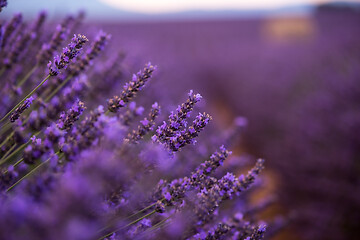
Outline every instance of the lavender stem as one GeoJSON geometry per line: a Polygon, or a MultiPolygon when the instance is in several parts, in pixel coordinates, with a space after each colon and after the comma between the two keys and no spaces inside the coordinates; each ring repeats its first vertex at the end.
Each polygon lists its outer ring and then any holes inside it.
{"type": "MultiPolygon", "coordinates": [[[[0,161],[0,165],[1,165],[6,162],[10,159],[20,151],[24,149],[31,141],[32,140],[28,140],[27,142],[23,144],[8,156],[4,159],[0,161]]],[[[40,131],[36,133],[32,136],[36,136],[42,132],[40,131]]]]}
{"type": "Polygon", "coordinates": [[[37,68],[38,66],[39,65],[35,65],[26,75],[17,85],[17,87],[20,87],[27,81],[37,68]]]}
{"type": "Polygon", "coordinates": [[[0,133],[1,135],[5,133],[6,131],[10,129],[11,126],[11,122],[10,121],[6,123],[2,126],[0,133]]]}
{"type": "Polygon", "coordinates": [[[59,92],[66,84],[67,83],[69,82],[72,77],[73,76],[70,76],[68,77],[59,85],[58,86],[54,91],[50,93],[50,95],[46,97],[44,101],[47,102],[59,92]]]}
{"type": "MultiPolygon", "coordinates": [[[[22,158],[16,162],[13,166],[14,167],[15,167],[21,163],[22,161],[23,163],[23,158],[22,158]]],[[[4,172],[5,174],[8,173],[8,170],[5,170],[4,172]]]]}
{"type": "Polygon", "coordinates": [[[45,161],[41,163],[37,166],[31,170],[31,171],[21,178],[15,183],[6,190],[6,192],[8,192],[14,188],[16,186],[22,181],[29,176],[46,163],[50,160],[50,158],[45,161]]]}
{"type": "Polygon", "coordinates": [[[50,74],[43,80],[42,81],[37,87],[36,87],[25,97],[11,110],[0,120],[0,122],[3,122],[14,110],[18,107],[27,99],[33,95],[31,94],[34,94],[38,88],[39,88],[50,78],[50,74]]]}
{"type": "Polygon", "coordinates": [[[10,139],[13,135],[15,133],[13,132],[0,144],[0,148],[6,144],[10,139]]]}
{"type": "MultiPolygon", "coordinates": [[[[11,190],[20,183],[26,178],[32,174],[40,168],[50,161],[51,158],[48,158],[48,159],[38,165],[25,175],[16,182],[5,191],[8,192],[11,190]]],[[[62,153],[58,152],[55,154],[59,156],[62,153]]]]}
{"type": "Polygon", "coordinates": [[[14,144],[4,155],[0,160],[0,161],[7,157],[14,149],[17,145],[18,144],[14,144]]]}
{"type": "Polygon", "coordinates": [[[150,216],[155,213],[156,213],[156,210],[153,210],[153,211],[145,215],[138,219],[133,221],[133,222],[130,223],[125,226],[115,230],[99,238],[98,240],[104,239],[110,236],[118,231],[122,229],[130,226],[140,221],[145,218],[150,216]]]}

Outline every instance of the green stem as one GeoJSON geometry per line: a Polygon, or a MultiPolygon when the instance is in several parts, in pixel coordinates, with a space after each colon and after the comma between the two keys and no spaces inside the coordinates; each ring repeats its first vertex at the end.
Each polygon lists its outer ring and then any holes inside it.
{"type": "MultiPolygon", "coordinates": [[[[11,126],[10,122],[7,122],[10,124],[5,124],[3,128],[2,129],[3,132],[5,132],[10,129],[12,125],[11,126]]],[[[2,141],[4,142],[0,144],[0,148],[1,147],[3,143],[4,145],[8,140],[12,139],[10,138],[14,135],[14,131],[13,129],[10,133],[10,136],[9,134],[8,139],[4,139],[7,141],[2,141]]],[[[20,126],[25,126],[25,124],[29,121],[30,117],[30,115],[29,115],[23,120],[22,121],[22,125],[20,126]]]]}
{"type": "Polygon", "coordinates": [[[14,110],[18,107],[28,98],[33,94],[35,93],[37,89],[41,87],[50,77],[50,75],[49,75],[43,80],[42,81],[42,82],[36,87],[25,97],[11,110],[0,120],[0,122],[3,122],[14,110]]]}
{"type": "MultiPolygon", "coordinates": [[[[28,140],[27,142],[23,144],[8,156],[0,161],[0,165],[1,165],[6,162],[10,159],[20,151],[24,149],[30,142],[32,140],[28,140]]],[[[36,136],[42,132],[40,131],[36,133],[32,136],[36,136]]]]}
{"type": "Polygon", "coordinates": [[[50,95],[46,97],[44,101],[47,102],[61,90],[66,84],[67,83],[69,82],[72,77],[73,76],[70,76],[68,77],[59,85],[58,86],[50,95]]]}
{"type": "Polygon", "coordinates": [[[29,141],[23,144],[8,156],[0,161],[0,165],[4,164],[6,162],[22,150],[26,148],[25,147],[30,143],[30,139],[29,141]]]}
{"type": "Polygon", "coordinates": [[[165,225],[167,220],[171,218],[173,215],[170,215],[170,216],[164,219],[153,226],[144,232],[145,233],[147,233],[157,229],[158,228],[159,228],[165,225]]]}
{"type": "MultiPolygon", "coordinates": [[[[156,205],[158,203],[153,203],[155,204],[152,204],[140,210],[129,216],[125,218],[126,219],[124,220],[129,219],[149,209],[156,205]]],[[[100,233],[111,227],[112,226],[107,226],[98,231],[100,233]]],[[[164,198],[159,201],[162,201],[166,198],[164,198]]],[[[111,221],[113,221],[117,218],[115,218],[111,221]]]]}
{"type": "MultiPolygon", "coordinates": [[[[51,158],[48,158],[46,161],[42,162],[34,168],[31,171],[21,178],[19,180],[6,190],[6,193],[13,189],[16,186],[23,181],[23,180],[31,175],[47,163],[49,162],[51,158]]],[[[55,154],[59,155],[62,153],[58,152],[55,154]]]]}
{"type": "Polygon", "coordinates": [[[21,163],[22,161],[23,163],[23,158],[22,158],[16,162],[13,166],[14,167],[15,167],[21,163]]]}
{"type": "Polygon", "coordinates": [[[0,160],[0,161],[7,157],[14,149],[17,145],[18,144],[14,144],[4,155],[0,160]]]}
{"type": "Polygon", "coordinates": [[[11,138],[14,134],[14,132],[13,132],[0,144],[0,148],[4,146],[11,138]]]}
{"type": "Polygon", "coordinates": [[[153,211],[147,214],[136,220],[135,220],[132,222],[121,228],[121,229],[124,228],[128,227],[140,221],[145,218],[150,216],[155,213],[156,213],[156,210],[153,210],[153,211]]]}
{"type": "Polygon", "coordinates": [[[26,81],[34,72],[37,68],[38,66],[39,65],[35,65],[27,74],[17,85],[17,87],[21,87],[26,81]]]}
{"type": "Polygon", "coordinates": [[[157,210],[153,210],[153,211],[145,215],[138,219],[131,222],[125,226],[117,229],[99,238],[99,240],[103,239],[110,236],[116,232],[122,229],[130,226],[142,220],[143,219],[148,217],[157,212],[155,211],[157,210]]]}
{"type": "Polygon", "coordinates": [[[8,122],[6,123],[2,126],[0,131],[2,135],[4,133],[9,129],[10,129],[11,125],[11,122],[8,122]]]}
{"type": "MultiPolygon", "coordinates": [[[[14,167],[15,167],[21,163],[22,161],[23,163],[23,158],[22,158],[16,162],[13,166],[14,167]]],[[[9,170],[5,170],[4,173],[6,174],[8,171],[9,170]]]]}
{"type": "MultiPolygon", "coordinates": [[[[152,204],[142,209],[131,215],[126,218],[127,219],[131,218],[149,209],[157,204],[158,203],[153,203],[155,204],[152,204]]],[[[166,198],[164,198],[159,201],[162,201],[166,198]]]]}
{"type": "Polygon", "coordinates": [[[39,169],[42,166],[46,164],[44,163],[47,163],[50,159],[50,158],[45,161],[41,163],[37,166],[34,168],[28,173],[20,179],[5,191],[8,192],[14,188],[16,186],[22,181],[29,176],[39,169]]]}

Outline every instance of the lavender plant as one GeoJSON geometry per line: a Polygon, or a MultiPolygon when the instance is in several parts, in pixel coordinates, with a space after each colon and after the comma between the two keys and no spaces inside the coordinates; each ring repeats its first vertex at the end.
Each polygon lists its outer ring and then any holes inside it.
{"type": "MultiPolygon", "coordinates": [[[[141,100],[142,90],[155,75],[157,67],[149,62],[116,92],[115,96],[99,105],[86,97],[97,92],[96,83],[91,82],[103,75],[113,82],[124,81],[122,74],[107,72],[107,67],[92,70],[91,62],[101,65],[99,58],[102,54],[107,55],[105,45],[111,36],[101,30],[92,41],[92,34],[74,36],[60,54],[56,53],[67,35],[68,18],[55,28],[52,35],[39,30],[45,19],[45,14],[41,13],[32,30],[37,33],[36,37],[29,32],[24,34],[15,31],[21,21],[21,15],[17,15],[0,29],[3,34],[1,61],[8,63],[1,67],[1,80],[5,83],[2,92],[0,113],[5,117],[1,120],[0,141],[0,239],[207,239],[263,239],[267,225],[254,217],[247,216],[256,211],[248,197],[250,187],[258,188],[261,184],[256,179],[264,167],[264,161],[260,158],[245,176],[223,171],[225,161],[232,154],[224,145],[212,154],[215,148],[210,139],[201,139],[212,119],[208,113],[200,113],[191,121],[190,114],[202,97],[191,90],[186,101],[168,115],[168,120],[159,125],[161,117],[160,105],[165,104],[158,101],[147,107],[148,97],[141,100]],[[32,66],[16,53],[26,50],[29,58],[37,59],[36,67],[32,66]],[[196,147],[203,148],[205,158],[194,153],[196,147]],[[47,72],[48,76],[38,84],[37,78],[47,72]],[[14,34],[15,43],[10,46],[7,39],[14,34]],[[146,105],[135,104],[134,99],[139,99],[146,105]],[[148,115],[140,120],[143,111],[148,111],[148,115]],[[195,164],[199,165],[192,172],[189,167],[195,164]],[[32,41],[37,49],[28,49],[32,41]],[[82,51],[89,40],[91,46],[82,51]],[[10,89],[19,89],[16,93],[10,89]]],[[[110,84],[106,94],[114,93],[110,84]]],[[[229,145],[229,137],[223,141],[229,145]]]]}

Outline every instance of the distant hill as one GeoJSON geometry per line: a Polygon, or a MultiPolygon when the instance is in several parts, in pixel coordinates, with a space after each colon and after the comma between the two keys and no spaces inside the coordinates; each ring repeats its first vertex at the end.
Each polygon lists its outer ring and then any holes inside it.
{"type": "Polygon", "coordinates": [[[350,12],[354,12],[360,13],[360,3],[353,3],[337,2],[333,2],[331,3],[326,3],[317,5],[315,9],[316,12],[336,12],[334,11],[340,12],[338,11],[345,12],[343,11],[350,12]]]}

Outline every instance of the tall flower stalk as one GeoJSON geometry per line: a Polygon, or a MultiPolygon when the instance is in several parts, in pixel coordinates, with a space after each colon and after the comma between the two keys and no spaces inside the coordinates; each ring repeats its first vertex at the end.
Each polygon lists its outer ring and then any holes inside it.
{"type": "Polygon", "coordinates": [[[88,40],[84,35],[78,35],[77,37],[75,34],[67,48],[64,48],[62,53],[61,55],[57,55],[54,59],[54,64],[50,61],[48,65],[49,70],[49,74],[29,93],[11,110],[0,120],[0,122],[2,122],[16,109],[35,93],[51,76],[57,76],[60,72],[60,70],[67,67],[71,60],[75,58],[79,53],[83,46],[88,40]]]}

